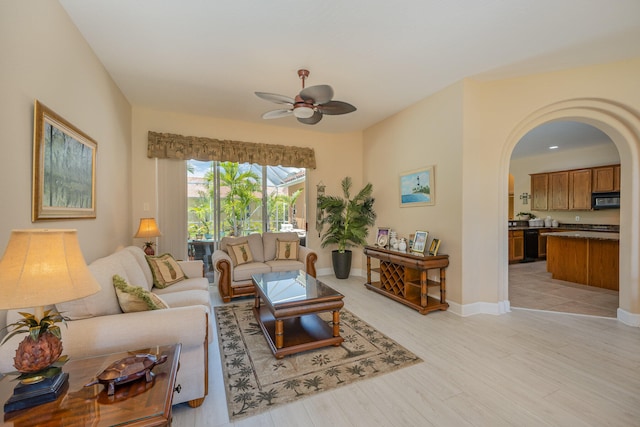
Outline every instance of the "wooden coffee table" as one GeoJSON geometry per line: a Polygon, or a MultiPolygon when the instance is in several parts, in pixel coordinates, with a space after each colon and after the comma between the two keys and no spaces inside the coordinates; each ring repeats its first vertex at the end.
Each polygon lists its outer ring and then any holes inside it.
{"type": "MultiPolygon", "coordinates": [[[[171,424],[172,406],[176,374],[178,367],[181,344],[170,345],[80,359],[73,359],[64,365],[63,370],[69,374],[69,381],[60,397],[54,401],[30,408],[4,413],[3,426],[103,426],[124,425],[147,426],[165,426],[171,424]],[[100,384],[84,387],[88,383],[113,362],[132,355],[146,353],[168,355],[167,361],[153,368],[154,378],[149,384],[143,379],[116,387],[114,395],[108,396],[104,385],[100,384]]],[[[0,399],[3,405],[12,394],[16,382],[12,381],[16,376],[9,375],[0,380],[0,399]]]]}
{"type": "Polygon", "coordinates": [[[292,354],[331,345],[338,346],[344,339],[340,336],[339,311],[343,306],[343,295],[303,271],[289,271],[253,275],[252,279],[256,289],[254,313],[276,358],[280,358],[292,354]],[[329,311],[333,312],[332,327],[316,314],[329,311]]]}

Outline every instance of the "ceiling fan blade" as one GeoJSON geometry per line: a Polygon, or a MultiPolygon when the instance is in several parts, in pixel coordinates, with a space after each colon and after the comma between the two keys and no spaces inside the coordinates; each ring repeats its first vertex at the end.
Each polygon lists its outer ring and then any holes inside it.
{"type": "Polygon", "coordinates": [[[275,110],[269,111],[263,114],[262,117],[264,119],[274,119],[283,117],[291,115],[293,112],[292,108],[288,110],[286,109],[278,109],[280,110],[275,110]]]}
{"type": "Polygon", "coordinates": [[[331,101],[324,104],[316,106],[321,113],[329,115],[338,115],[350,113],[356,111],[356,107],[348,103],[340,101],[331,101]]]}
{"type": "Polygon", "coordinates": [[[318,85],[306,88],[301,91],[299,95],[303,100],[308,101],[312,101],[316,104],[324,104],[332,100],[333,94],[333,89],[328,85],[318,85]]]}
{"type": "Polygon", "coordinates": [[[315,111],[313,116],[309,118],[298,118],[297,120],[302,123],[305,124],[313,125],[317,123],[322,119],[323,115],[323,114],[317,111],[315,111]]]}
{"type": "Polygon", "coordinates": [[[261,98],[265,100],[281,104],[289,104],[293,105],[295,101],[294,100],[294,99],[286,96],[277,94],[261,92],[255,92],[256,95],[261,98]]]}

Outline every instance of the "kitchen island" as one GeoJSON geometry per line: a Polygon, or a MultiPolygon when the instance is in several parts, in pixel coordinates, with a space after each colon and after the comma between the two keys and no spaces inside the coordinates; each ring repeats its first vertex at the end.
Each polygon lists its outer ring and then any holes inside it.
{"type": "Polygon", "coordinates": [[[547,238],[547,271],[552,273],[552,278],[592,286],[615,290],[619,290],[619,233],[584,231],[566,231],[553,233],[543,233],[547,238]]]}

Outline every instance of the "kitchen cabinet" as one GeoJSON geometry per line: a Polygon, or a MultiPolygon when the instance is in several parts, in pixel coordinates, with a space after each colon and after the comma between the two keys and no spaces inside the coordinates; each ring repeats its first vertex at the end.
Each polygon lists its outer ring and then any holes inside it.
{"type": "Polygon", "coordinates": [[[509,230],[508,234],[509,250],[509,262],[518,262],[524,259],[524,234],[523,230],[509,230]]]}
{"type": "Polygon", "coordinates": [[[547,258],[546,257],[547,236],[543,233],[547,233],[553,231],[550,229],[539,229],[538,240],[538,258],[543,259],[547,258]]]}
{"type": "Polygon", "coordinates": [[[568,206],[569,210],[591,210],[591,197],[592,175],[592,169],[583,169],[581,170],[573,170],[569,172],[569,179],[568,206]]]}
{"type": "Polygon", "coordinates": [[[558,172],[549,173],[549,210],[569,210],[569,171],[560,171],[558,172]]]}
{"type": "Polygon", "coordinates": [[[531,210],[541,211],[548,210],[548,194],[549,176],[546,172],[541,174],[531,174],[531,210]]]}
{"type": "Polygon", "coordinates": [[[592,192],[607,192],[620,191],[620,165],[610,165],[594,168],[592,168],[592,192]]]}
{"type": "Polygon", "coordinates": [[[619,233],[581,232],[571,231],[548,234],[547,271],[551,273],[553,279],[561,280],[619,291],[619,233]]]}
{"type": "Polygon", "coordinates": [[[535,211],[554,210],[591,210],[591,193],[598,191],[619,191],[620,173],[619,164],[606,167],[577,169],[535,174],[531,174],[531,209],[535,211]],[[611,190],[604,190],[604,188],[611,188],[611,190]]]}

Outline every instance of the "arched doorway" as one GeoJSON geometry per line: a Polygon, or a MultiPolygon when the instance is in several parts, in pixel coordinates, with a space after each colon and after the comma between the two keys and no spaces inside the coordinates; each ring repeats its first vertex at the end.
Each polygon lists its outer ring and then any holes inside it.
{"type": "MultiPolygon", "coordinates": [[[[609,136],[616,146],[620,155],[623,172],[621,178],[621,192],[626,196],[621,200],[620,241],[620,283],[618,319],[629,325],[640,326],[640,168],[638,152],[640,145],[640,118],[632,111],[619,104],[600,99],[585,99],[563,101],[541,108],[523,119],[514,129],[507,138],[501,161],[502,176],[508,176],[511,153],[518,142],[530,130],[544,123],[561,120],[569,120],[589,124],[599,129],[609,136]]],[[[508,301],[508,262],[504,258],[499,288],[502,301],[508,301]]],[[[502,227],[501,232],[502,242],[507,243],[506,231],[508,203],[506,198],[501,198],[500,207],[502,227]]]]}
{"type": "MultiPolygon", "coordinates": [[[[562,120],[541,124],[528,132],[518,143],[512,153],[509,178],[510,198],[509,211],[536,215],[540,224],[532,220],[533,227],[529,227],[529,221],[510,220],[509,235],[509,294],[511,307],[616,318],[619,304],[619,294],[617,290],[619,249],[617,240],[603,243],[607,248],[615,246],[610,256],[616,258],[615,266],[609,262],[600,264],[597,273],[588,275],[592,281],[591,286],[578,283],[585,279],[560,280],[547,269],[546,248],[546,233],[561,231],[619,231],[620,209],[591,210],[591,168],[619,164],[620,159],[617,147],[607,135],[595,127],[584,123],[562,120]],[[588,198],[588,206],[568,209],[568,207],[558,209],[548,206],[551,196],[547,199],[545,190],[544,205],[534,206],[532,198],[532,175],[548,184],[550,173],[575,169],[577,176],[584,177],[587,171],[589,178],[589,188],[580,187],[588,198]],[[598,276],[600,269],[615,270],[598,276]],[[552,220],[560,224],[558,228],[551,228],[552,220]],[[544,226],[543,221],[549,223],[548,228],[539,228],[544,226]]],[[[572,242],[582,248],[588,241],[581,240],[572,242]]],[[[569,177],[568,172],[555,173],[555,177],[569,177]]],[[[601,244],[600,240],[591,242],[594,249],[601,244]]],[[[609,233],[598,236],[613,236],[609,233]]],[[[580,269],[581,274],[588,270],[580,269]]]]}

